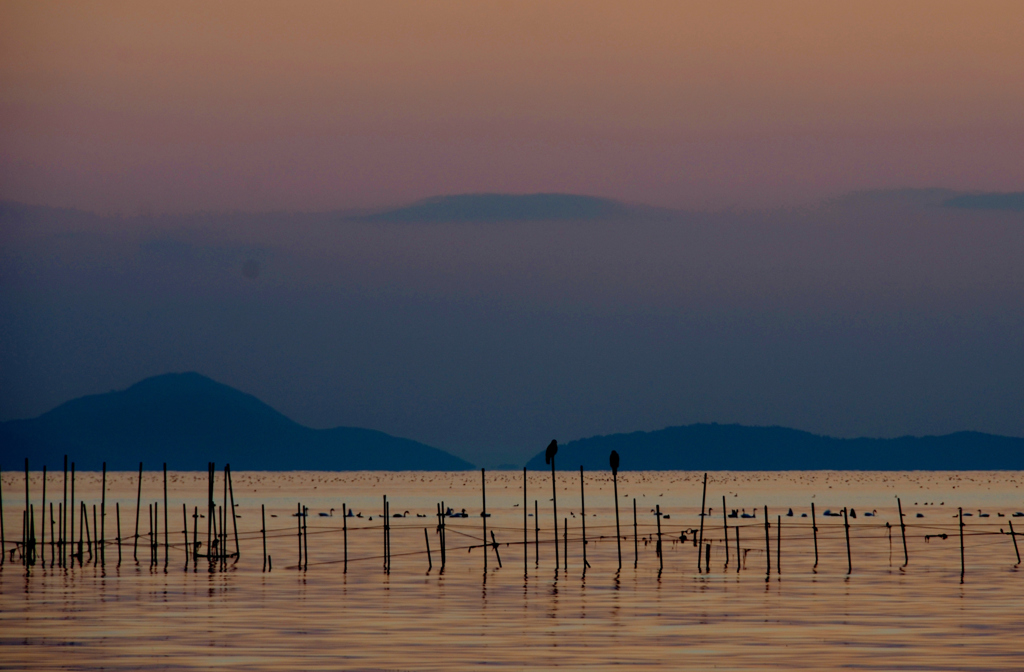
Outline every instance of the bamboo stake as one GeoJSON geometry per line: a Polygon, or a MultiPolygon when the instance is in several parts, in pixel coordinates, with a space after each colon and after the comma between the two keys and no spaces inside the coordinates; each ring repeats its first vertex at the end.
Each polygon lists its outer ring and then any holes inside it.
{"type": "Polygon", "coordinates": [[[557,442],[553,440],[548,447],[547,452],[550,456],[550,462],[552,474],[553,509],[554,532],[556,561],[555,566],[557,571],[559,564],[558,533],[557,520],[557,493],[556,482],[555,455],[557,452],[557,442]]]}
{"type": "Polygon", "coordinates": [[[486,497],[486,484],[485,469],[481,467],[482,489],[482,503],[483,509],[481,514],[483,529],[483,534],[482,538],[483,542],[483,557],[484,571],[487,571],[487,532],[486,497]]]}
{"type": "Polygon", "coordinates": [[[781,514],[777,518],[777,535],[776,558],[776,566],[777,574],[781,575],[781,514]]]}
{"type": "MultiPolygon", "coordinates": [[[[568,523],[565,517],[563,527],[563,537],[564,551],[563,555],[564,569],[567,573],[568,569],[568,523]]],[[[556,545],[557,547],[557,540],[556,545]]]]}
{"type": "Polygon", "coordinates": [[[429,542],[429,535],[427,529],[428,528],[424,528],[424,532],[426,547],[428,558],[428,574],[432,569],[432,560],[429,542]]]}
{"type": "Polygon", "coordinates": [[[767,507],[765,505],[764,518],[766,546],[767,576],[770,577],[771,570],[770,551],[770,540],[769,531],[770,523],[769,523],[767,507]]]}
{"type": "Polygon", "coordinates": [[[1009,525],[1010,533],[1014,545],[1015,551],[1017,558],[1017,566],[1021,563],[1019,550],[1017,542],[1015,533],[1012,526],[1012,521],[1008,521],[1009,525]]]}
{"type": "Polygon", "coordinates": [[[183,501],[182,505],[183,509],[183,548],[185,552],[185,572],[188,568],[190,554],[188,546],[188,536],[187,513],[187,506],[183,501]]]}
{"type": "MultiPolygon", "coordinates": [[[[139,535],[139,521],[141,509],[141,493],[142,483],[143,463],[140,461],[139,470],[139,474],[137,498],[135,534],[134,540],[133,553],[134,562],[138,563],[137,551],[139,535]]],[[[74,463],[72,463],[72,480],[74,477],[74,463]]],[[[71,483],[75,483],[73,479],[71,483]]]]}
{"type": "Polygon", "coordinates": [[[852,562],[849,531],[850,528],[848,520],[848,511],[846,506],[843,510],[846,539],[848,559],[848,575],[852,573],[852,562]]]}
{"type": "Polygon", "coordinates": [[[590,567],[587,557],[586,519],[585,508],[584,475],[583,465],[580,466],[580,474],[581,480],[580,484],[581,488],[581,509],[583,556],[584,574],[586,573],[586,569],[590,567]]]}
{"type": "Polygon", "coordinates": [[[46,526],[45,522],[46,510],[46,494],[47,468],[44,464],[42,472],[42,498],[41,511],[40,540],[40,560],[45,566],[45,554],[46,526]]]}
{"type": "Polygon", "coordinates": [[[736,550],[736,558],[737,556],[736,569],[737,573],[739,573],[742,565],[742,559],[740,546],[739,525],[736,525],[735,528],[736,550]]]}
{"type": "Polygon", "coordinates": [[[59,524],[60,528],[60,567],[66,567],[67,524],[68,512],[68,461],[66,453],[63,459],[63,494],[62,507],[59,524]]]}
{"type": "Polygon", "coordinates": [[[100,551],[101,563],[105,565],[105,549],[106,545],[105,528],[105,510],[106,488],[106,464],[105,460],[102,464],[101,506],[100,507],[100,532],[99,536],[100,542],[100,551]]]}
{"type": "Polygon", "coordinates": [[[816,525],[815,511],[815,507],[813,502],[811,503],[812,523],[812,528],[814,541],[815,559],[814,568],[816,568],[818,564],[818,550],[817,535],[818,529],[816,525]]]}
{"type": "Polygon", "coordinates": [[[535,523],[535,566],[539,568],[539,523],[538,500],[535,500],[535,511],[534,515],[535,523]]]}
{"type": "Polygon", "coordinates": [[[4,526],[2,486],[2,469],[0,469],[0,566],[5,565],[6,551],[6,546],[4,526]]]}
{"type": "Polygon", "coordinates": [[[524,577],[528,575],[528,519],[527,482],[527,470],[525,466],[523,469],[523,528],[524,540],[523,544],[524,558],[524,577]]]}
{"type": "Polygon", "coordinates": [[[960,583],[964,584],[965,569],[964,546],[963,529],[964,531],[963,514],[962,507],[958,507],[959,527],[960,548],[961,572],[960,583]]]}
{"type": "Polygon", "coordinates": [[[197,506],[194,507],[193,522],[193,541],[192,545],[193,567],[194,572],[198,571],[197,561],[199,555],[198,551],[199,547],[198,534],[198,521],[199,515],[197,506]]]}
{"type": "Polygon", "coordinates": [[[702,504],[700,518],[700,527],[698,543],[698,551],[697,556],[698,572],[701,572],[701,555],[699,549],[703,547],[703,534],[705,513],[706,497],[707,474],[705,471],[703,482],[702,504]]]}
{"type": "Polygon", "coordinates": [[[55,537],[54,538],[55,521],[53,515],[53,502],[51,502],[49,511],[50,521],[50,541],[51,545],[50,552],[50,568],[54,566],[56,556],[55,537]]]}
{"type": "Polygon", "coordinates": [[[636,498],[633,498],[633,510],[634,544],[634,569],[636,569],[638,565],[638,536],[637,513],[637,507],[636,498]]]}
{"type": "Polygon", "coordinates": [[[164,559],[165,571],[169,561],[169,507],[168,496],[167,473],[167,465],[165,461],[163,464],[163,483],[164,505],[164,559]]]}
{"type": "MultiPolygon", "coordinates": [[[[497,543],[493,529],[490,533],[492,543],[492,547],[494,551],[499,565],[499,569],[502,568],[502,563],[500,558],[498,542],[497,543]]],[[[428,555],[429,553],[429,547],[428,549],[428,555]]],[[[485,552],[486,554],[486,547],[485,552]]]]}
{"type": "Polygon", "coordinates": [[[93,514],[93,525],[92,530],[95,549],[95,562],[99,562],[100,558],[100,551],[98,533],[98,524],[97,505],[94,503],[92,508],[93,514]]]}
{"type": "Polygon", "coordinates": [[[214,521],[213,519],[215,510],[215,505],[213,500],[214,496],[214,462],[208,462],[208,498],[207,507],[208,511],[207,516],[208,529],[207,540],[207,557],[212,559],[213,547],[212,528],[214,521]]]}
{"type": "Polygon", "coordinates": [[[618,451],[612,451],[608,458],[608,464],[611,468],[611,485],[614,490],[615,498],[615,549],[618,553],[618,567],[615,571],[616,574],[623,571],[623,533],[618,530],[618,451]]]}
{"type": "Polygon", "coordinates": [[[905,529],[904,515],[902,511],[901,503],[899,498],[897,498],[900,521],[901,533],[905,557],[905,561],[903,567],[907,566],[909,562],[909,558],[907,549],[905,529]]]}
{"type": "Polygon", "coordinates": [[[232,526],[235,543],[235,555],[236,559],[240,559],[240,550],[237,523],[237,517],[235,514],[235,501],[233,495],[233,484],[231,474],[230,465],[228,464],[226,468],[226,474],[228,490],[230,497],[232,526]]]}
{"type": "Polygon", "coordinates": [[[728,568],[729,562],[728,530],[728,521],[725,496],[723,494],[723,522],[724,544],[725,556],[726,556],[724,568],[728,568]]]}
{"type": "Polygon", "coordinates": [[[31,564],[32,556],[31,540],[34,535],[34,522],[31,517],[31,510],[29,490],[30,483],[29,460],[26,456],[24,460],[25,482],[25,507],[26,513],[26,530],[24,536],[25,552],[26,564],[31,564]]]}
{"type": "MultiPolygon", "coordinates": [[[[344,502],[342,506],[343,516],[343,546],[344,550],[343,563],[343,573],[347,573],[348,551],[347,519],[347,510],[346,505],[344,502]]],[[[265,531],[265,515],[264,518],[264,556],[266,556],[265,531]]],[[[264,565],[266,562],[265,557],[264,559],[264,565]]]]}
{"type": "Polygon", "coordinates": [[[84,502],[81,502],[81,507],[82,521],[81,532],[84,533],[86,541],[86,548],[88,552],[89,562],[92,562],[92,549],[91,536],[88,524],[88,510],[84,502]]]}
{"type": "Polygon", "coordinates": [[[302,505],[297,502],[297,531],[298,553],[298,569],[301,570],[302,564],[302,517],[302,505]]]}
{"type": "Polygon", "coordinates": [[[77,555],[75,552],[75,536],[74,532],[75,518],[75,481],[75,462],[71,462],[71,510],[67,512],[70,519],[70,541],[72,552],[72,567],[76,556],[79,560],[79,564],[81,564],[81,540],[79,542],[77,555]]]}
{"type": "MultiPolygon", "coordinates": [[[[303,506],[303,511],[302,524],[303,530],[304,570],[308,568],[308,559],[309,555],[308,550],[308,507],[303,506]]],[[[225,519],[224,538],[225,547],[227,542],[226,521],[225,519]]],[[[226,557],[226,551],[225,553],[225,559],[226,557]]]]}
{"type": "MultiPolygon", "coordinates": [[[[261,503],[261,530],[263,549],[263,571],[266,571],[267,562],[266,541],[265,505],[261,503]]],[[[347,533],[346,535],[346,570],[347,568],[347,533]]]]}
{"type": "Polygon", "coordinates": [[[120,566],[122,559],[122,539],[120,523],[120,519],[119,502],[115,502],[115,506],[116,514],[117,536],[118,560],[118,567],[120,566]]]}
{"type": "Polygon", "coordinates": [[[661,521],[660,503],[656,508],[655,514],[657,523],[657,534],[656,553],[659,559],[659,575],[663,568],[663,563],[661,521]]]}
{"type": "Polygon", "coordinates": [[[441,573],[443,573],[446,566],[446,527],[447,511],[444,500],[441,501],[441,534],[440,538],[441,550],[441,573]]]}

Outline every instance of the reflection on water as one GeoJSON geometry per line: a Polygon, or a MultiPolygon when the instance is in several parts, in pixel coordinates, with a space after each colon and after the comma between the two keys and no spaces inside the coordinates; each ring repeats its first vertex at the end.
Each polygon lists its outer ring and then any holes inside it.
{"type": "MultiPolygon", "coordinates": [[[[714,473],[709,476],[704,542],[711,545],[710,570],[698,569],[702,473],[619,473],[623,568],[618,574],[610,475],[587,475],[586,496],[589,571],[583,572],[579,473],[559,474],[558,515],[568,520],[568,571],[554,567],[550,474],[529,475],[528,513],[538,500],[541,546],[534,549],[534,517],[526,517],[528,544],[524,550],[522,472],[487,473],[488,539],[494,531],[503,565],[499,570],[493,552],[484,574],[479,473],[235,473],[241,559],[221,570],[205,561],[186,567],[181,506],[206,508],[206,473],[170,474],[170,560],[165,567],[161,511],[158,565],[150,565],[148,541],[143,537],[137,565],[128,546],[118,567],[115,547],[107,548],[106,563],[62,568],[38,564],[29,571],[9,558],[12,539],[20,540],[25,480],[13,474],[3,475],[4,517],[8,556],[0,574],[0,668],[25,669],[473,669],[489,664],[516,669],[572,668],[817,669],[841,668],[959,670],[1021,669],[1020,620],[1024,583],[1008,528],[1024,531],[1022,473],[714,473]],[[445,569],[442,574],[435,504],[442,501],[470,517],[447,520],[445,569]],[[308,570],[298,570],[297,502],[308,507],[308,570]],[[383,571],[382,495],[403,518],[391,518],[391,572],[383,571]],[[262,571],[261,504],[266,504],[271,573],[262,571]],[[906,516],[909,564],[905,569],[896,498],[900,495],[906,516]],[[342,502],[363,516],[348,518],[349,571],[345,572],[342,502]],[[958,507],[965,508],[965,581],[961,585],[958,507]],[[850,520],[850,575],[843,517],[823,515],[846,507],[860,514],[850,520]],[[657,559],[655,507],[662,509],[663,572],[657,559]],[[810,503],[816,506],[819,563],[815,570],[810,503]],[[633,499],[637,498],[639,538],[634,570],[633,499]],[[768,570],[763,506],[768,506],[771,575],[768,570]],[[431,545],[433,571],[427,570],[426,538],[431,545]],[[726,517],[732,509],[752,515],[757,518],[726,517]]],[[[134,537],[137,474],[108,474],[107,538],[114,538],[114,504],[120,504],[122,536],[134,537]]],[[[147,473],[143,482],[141,528],[145,536],[147,504],[162,501],[162,475],[147,473]]],[[[76,493],[90,507],[100,501],[99,474],[78,474],[76,493]]],[[[61,492],[61,477],[49,475],[48,496],[61,492]]],[[[31,497],[39,504],[41,479],[33,474],[31,497]]]]}

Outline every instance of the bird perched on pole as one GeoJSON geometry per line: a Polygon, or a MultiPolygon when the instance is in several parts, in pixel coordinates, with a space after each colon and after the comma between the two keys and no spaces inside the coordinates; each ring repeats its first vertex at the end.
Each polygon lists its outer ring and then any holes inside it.
{"type": "Polygon", "coordinates": [[[553,459],[557,452],[558,448],[557,441],[553,439],[547,447],[545,454],[545,464],[551,464],[553,459]]]}
{"type": "Polygon", "coordinates": [[[610,465],[613,475],[616,477],[620,461],[619,455],[616,450],[612,450],[610,456],[610,465]]]}

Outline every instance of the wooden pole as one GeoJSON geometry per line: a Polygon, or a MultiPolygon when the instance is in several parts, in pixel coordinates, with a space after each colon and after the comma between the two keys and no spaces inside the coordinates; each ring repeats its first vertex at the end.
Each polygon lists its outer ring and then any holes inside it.
{"type": "Polygon", "coordinates": [[[75,552],[75,529],[74,531],[76,513],[75,502],[75,462],[71,462],[71,510],[66,513],[70,519],[70,541],[72,561],[73,568],[75,557],[81,558],[81,545],[79,542],[78,553],[75,552]]]}
{"type": "Polygon", "coordinates": [[[812,523],[812,528],[814,543],[815,559],[814,568],[816,568],[818,564],[818,550],[817,535],[818,529],[816,525],[815,511],[815,507],[813,502],[811,503],[812,523]]]}
{"type": "MultiPolygon", "coordinates": [[[[347,507],[345,503],[342,504],[343,518],[343,573],[347,573],[348,551],[347,518],[347,507]]],[[[265,545],[265,531],[264,534],[264,555],[266,554],[265,545]]],[[[264,529],[265,527],[265,521],[264,523],[264,529]]]]}
{"type": "Polygon", "coordinates": [[[481,467],[482,489],[482,503],[483,509],[481,514],[483,529],[483,534],[482,538],[483,542],[483,557],[484,571],[487,571],[487,531],[486,498],[486,482],[485,469],[481,467]]]}
{"type": "Polygon", "coordinates": [[[768,517],[768,511],[766,505],[764,508],[764,521],[766,545],[767,576],[770,577],[771,570],[770,551],[770,542],[769,529],[770,525],[768,517]]]}
{"type": "Polygon", "coordinates": [[[621,571],[622,563],[621,541],[620,520],[617,489],[617,468],[613,472],[614,502],[615,506],[616,532],[617,551],[618,563],[617,572],[621,571]]]}
{"type": "MultiPolygon", "coordinates": [[[[304,569],[308,569],[308,559],[309,555],[308,550],[308,507],[303,506],[303,516],[302,520],[303,530],[304,558],[304,569]]],[[[224,538],[225,547],[226,546],[227,540],[226,521],[225,519],[224,538]]],[[[226,556],[226,550],[225,552],[225,558],[226,556]]]]}
{"type": "MultiPolygon", "coordinates": [[[[133,556],[136,563],[138,563],[137,551],[139,535],[139,521],[141,509],[141,494],[143,467],[143,463],[140,461],[139,470],[139,474],[137,498],[135,533],[133,551],[133,556]]],[[[72,463],[72,494],[74,490],[74,463],[72,463]]]]}
{"type": "Polygon", "coordinates": [[[0,469],[0,566],[5,565],[6,551],[6,547],[4,526],[3,517],[3,507],[2,484],[2,469],[0,469]]]}
{"type": "Polygon", "coordinates": [[[63,498],[62,502],[63,506],[61,511],[59,524],[60,528],[60,567],[66,567],[66,552],[68,528],[68,460],[66,453],[63,459],[63,498]]]}
{"type": "Polygon", "coordinates": [[[105,528],[105,510],[106,488],[106,463],[105,460],[102,464],[101,506],[100,509],[100,547],[101,561],[105,566],[105,549],[106,545],[105,528]]]}
{"type": "Polygon", "coordinates": [[[298,569],[301,570],[302,566],[302,507],[301,503],[297,503],[297,532],[298,554],[298,569]]]}
{"type": "Polygon", "coordinates": [[[656,553],[659,559],[659,574],[663,569],[663,563],[661,521],[660,505],[656,505],[656,513],[655,511],[657,526],[657,532],[656,553]]]}
{"type": "MultiPolygon", "coordinates": [[[[563,557],[564,569],[567,573],[568,569],[568,537],[567,533],[568,529],[567,517],[563,524],[563,538],[564,550],[563,557]]],[[[557,541],[556,546],[557,548],[557,541]]]]}
{"type": "Polygon", "coordinates": [[[523,547],[524,553],[524,576],[528,575],[528,518],[527,481],[527,470],[525,466],[523,469],[523,511],[524,525],[523,529],[524,537],[523,547]]]}
{"type": "MultiPolygon", "coordinates": [[[[263,566],[262,571],[265,572],[267,563],[266,538],[265,504],[261,504],[261,531],[263,550],[263,566]]],[[[346,566],[347,564],[347,551],[346,553],[346,566]]]]}
{"type": "Polygon", "coordinates": [[[964,546],[963,530],[964,530],[963,516],[962,507],[958,507],[959,529],[960,546],[961,572],[960,583],[964,584],[965,569],[964,546]]]}
{"type": "Polygon", "coordinates": [[[586,525],[585,500],[584,483],[584,470],[581,464],[580,471],[581,480],[580,484],[581,488],[581,503],[582,541],[584,574],[590,566],[587,560],[587,548],[586,525]]]}
{"type": "Polygon", "coordinates": [[[95,550],[95,561],[99,563],[100,557],[100,551],[98,533],[98,522],[97,505],[95,503],[92,508],[93,514],[93,525],[92,529],[93,533],[93,538],[95,550]]]}
{"type": "Polygon", "coordinates": [[[432,560],[429,542],[429,536],[427,528],[424,528],[425,541],[428,558],[428,572],[432,570],[432,560]]]}
{"type": "MultiPolygon", "coordinates": [[[[490,535],[492,542],[492,547],[494,551],[499,565],[499,569],[502,568],[502,563],[500,558],[498,541],[497,543],[493,529],[490,533],[490,535]]],[[[486,554],[486,548],[485,551],[486,554]]]]}
{"type": "MultiPolygon", "coordinates": [[[[702,504],[700,518],[700,528],[698,542],[698,549],[703,548],[703,534],[705,513],[706,499],[707,473],[705,473],[704,476],[703,483],[702,504]]],[[[697,554],[698,566],[698,572],[701,572],[701,554],[699,549],[697,554]]]]}
{"type": "Polygon", "coordinates": [[[183,509],[183,547],[185,554],[185,570],[187,571],[189,560],[188,536],[187,515],[187,506],[183,501],[182,505],[183,509]]]}
{"type": "Polygon", "coordinates": [[[844,518],[844,522],[848,559],[848,574],[852,574],[852,559],[850,545],[850,541],[849,530],[850,528],[848,520],[848,510],[845,506],[843,510],[844,518]]]}
{"type": "Polygon", "coordinates": [[[230,497],[232,526],[235,543],[235,555],[236,559],[240,559],[240,550],[237,523],[237,517],[235,514],[235,503],[233,495],[233,484],[231,474],[230,465],[228,464],[226,468],[226,473],[228,490],[230,497]]]}
{"type": "Polygon", "coordinates": [[[534,516],[535,520],[535,566],[539,567],[539,519],[538,500],[535,500],[535,512],[534,516]]]}
{"type": "Polygon", "coordinates": [[[90,563],[92,559],[92,540],[88,524],[88,509],[83,500],[80,504],[81,508],[81,528],[80,532],[85,535],[85,548],[88,553],[90,563]]]}
{"type": "Polygon", "coordinates": [[[736,569],[737,573],[739,573],[742,565],[742,559],[740,547],[739,526],[740,525],[736,525],[735,528],[736,550],[736,558],[737,556],[736,569]]]}
{"type": "Polygon", "coordinates": [[[638,565],[638,536],[637,513],[637,507],[636,498],[633,498],[633,504],[634,550],[634,569],[636,569],[638,565]]]}
{"type": "Polygon", "coordinates": [[[1015,533],[1012,526],[1012,521],[1008,521],[1009,525],[1010,533],[1014,545],[1015,551],[1017,558],[1017,566],[1021,563],[1020,555],[1015,533]]]}
{"type": "Polygon", "coordinates": [[[903,567],[907,566],[909,562],[909,558],[907,548],[905,529],[904,515],[902,511],[901,502],[899,498],[897,498],[899,515],[900,521],[901,533],[905,557],[905,561],[903,567]]]}
{"type": "Polygon", "coordinates": [[[34,535],[34,521],[32,519],[29,489],[30,483],[29,460],[26,456],[24,460],[25,482],[25,509],[27,513],[26,518],[26,531],[24,540],[25,544],[25,550],[26,564],[31,564],[32,556],[31,541],[34,535]]]}
{"type": "Polygon", "coordinates": [[[727,568],[729,563],[728,529],[728,519],[726,505],[726,499],[723,494],[723,522],[724,544],[725,556],[726,556],[724,568],[727,568]]]}
{"type": "Polygon", "coordinates": [[[155,565],[158,564],[159,558],[159,500],[153,503],[153,516],[151,534],[150,540],[152,553],[151,558],[151,564],[155,565]]]}
{"type": "Polygon", "coordinates": [[[167,472],[167,465],[165,461],[163,464],[163,483],[164,505],[164,560],[165,570],[169,562],[169,506],[168,495],[167,472]]]}
{"type": "Polygon", "coordinates": [[[117,531],[118,564],[118,568],[120,566],[122,559],[122,539],[120,521],[119,502],[115,502],[116,521],[117,531]]]}
{"type": "Polygon", "coordinates": [[[46,493],[47,469],[45,464],[42,471],[42,500],[41,509],[40,542],[40,560],[45,566],[46,523],[45,525],[46,509],[46,493]]]}
{"type": "Polygon", "coordinates": [[[213,536],[213,528],[215,524],[216,506],[214,499],[215,473],[215,466],[213,462],[208,462],[208,512],[207,517],[208,527],[207,550],[207,556],[212,562],[214,541],[213,536]]]}
{"type": "Polygon", "coordinates": [[[777,535],[776,558],[776,566],[777,574],[781,575],[781,514],[777,518],[777,535]]]}
{"type": "Polygon", "coordinates": [[[553,513],[554,529],[555,549],[556,561],[555,566],[557,571],[559,564],[558,534],[557,519],[557,498],[556,483],[555,460],[555,456],[551,455],[550,463],[551,463],[553,499],[553,513]]]}
{"type": "MultiPolygon", "coordinates": [[[[198,520],[199,516],[198,511],[198,506],[194,506],[193,523],[193,541],[192,545],[193,567],[194,572],[198,571],[197,561],[199,555],[198,548],[199,550],[198,531],[198,520]]],[[[210,552],[208,548],[206,552],[210,552]]]]}
{"type": "Polygon", "coordinates": [[[49,511],[50,523],[50,545],[51,543],[50,552],[50,567],[53,568],[56,557],[56,551],[54,531],[55,529],[55,521],[53,515],[53,502],[51,502],[49,511]]]}

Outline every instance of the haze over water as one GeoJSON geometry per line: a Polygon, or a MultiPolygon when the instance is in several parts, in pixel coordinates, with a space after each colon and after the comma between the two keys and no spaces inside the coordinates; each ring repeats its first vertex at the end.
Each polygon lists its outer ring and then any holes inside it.
{"type": "MultiPolygon", "coordinates": [[[[704,539],[712,544],[711,571],[699,573],[691,529],[700,527],[701,474],[690,472],[623,472],[619,476],[623,569],[617,577],[612,484],[608,473],[586,475],[588,570],[583,574],[579,473],[559,472],[558,513],[569,522],[568,571],[554,569],[550,474],[530,472],[527,507],[538,499],[541,546],[534,548],[534,518],[528,518],[528,560],[523,574],[522,472],[487,472],[488,529],[496,534],[502,565],[491,552],[485,574],[479,543],[482,522],[479,472],[235,473],[241,558],[226,571],[184,569],[181,504],[190,512],[206,500],[207,475],[188,471],[169,475],[170,555],[165,569],[162,545],[155,568],[143,538],[137,566],[127,542],[118,568],[116,545],[107,547],[106,566],[26,569],[8,558],[0,573],[0,667],[24,669],[374,669],[468,670],[490,665],[511,669],[582,668],[1019,670],[1019,618],[1023,581],[1007,531],[1013,512],[1024,509],[1021,472],[854,472],[710,473],[704,539]],[[471,517],[448,520],[447,566],[441,575],[434,503],[441,500],[471,517]],[[297,570],[295,506],[309,505],[309,569],[297,570]],[[386,493],[393,513],[410,513],[392,521],[391,573],[382,571],[381,504],[386,493]],[[852,574],[848,575],[843,519],[822,515],[848,505],[859,513],[851,522],[852,574]],[[259,505],[267,505],[268,548],[274,570],[263,573],[259,505]],[[364,516],[349,519],[349,568],[343,572],[342,502],[364,516]],[[664,569],[659,575],[654,543],[656,504],[663,511],[664,569]],[[895,496],[903,498],[910,564],[904,571],[895,496]],[[965,519],[965,582],[961,584],[957,513],[959,505],[974,515],[965,519]],[[766,578],[764,505],[769,507],[772,573],[766,578]],[[815,502],[820,560],[816,572],[809,512],[815,502]],[[723,518],[722,495],[729,509],[758,510],[757,519],[723,518]],[[632,500],[637,499],[639,534],[637,568],[634,564],[632,500]],[[427,528],[434,566],[428,573],[423,528],[427,528]],[[725,521],[730,525],[728,567],[722,541],[725,521]],[[736,561],[736,525],[743,559],[736,561]],[[781,514],[781,554],[776,547],[781,514]]],[[[107,536],[113,538],[115,504],[120,504],[122,536],[133,536],[137,475],[108,473],[107,536]]],[[[17,539],[24,502],[24,477],[6,472],[3,477],[6,540],[17,539]]],[[[160,473],[144,474],[142,534],[147,534],[146,507],[163,498],[160,473]]],[[[78,474],[76,495],[90,507],[99,503],[99,473],[78,474]]],[[[50,474],[47,498],[62,497],[60,475],[50,474]]],[[[31,499],[39,507],[42,478],[33,473],[31,499]]]]}

